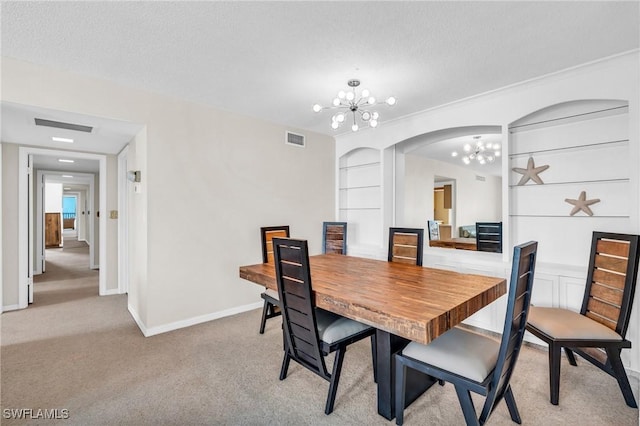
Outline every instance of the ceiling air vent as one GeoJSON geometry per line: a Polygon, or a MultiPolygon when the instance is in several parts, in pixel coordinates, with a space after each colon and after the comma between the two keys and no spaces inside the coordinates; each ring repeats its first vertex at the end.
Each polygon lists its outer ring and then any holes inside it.
{"type": "Polygon", "coordinates": [[[44,126],[63,129],[78,131],[90,133],[92,132],[93,127],[83,125],[68,123],[49,120],[37,118],[35,118],[35,124],[39,126],[44,126]]]}
{"type": "Polygon", "coordinates": [[[286,134],[286,138],[285,143],[290,145],[294,145],[300,147],[305,147],[305,137],[306,136],[287,131],[286,134]]]}

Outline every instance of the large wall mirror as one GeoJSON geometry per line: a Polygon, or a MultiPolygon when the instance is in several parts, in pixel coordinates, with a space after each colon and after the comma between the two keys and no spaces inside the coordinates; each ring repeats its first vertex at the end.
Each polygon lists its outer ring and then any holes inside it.
{"type": "Polygon", "coordinates": [[[417,136],[396,145],[396,222],[405,226],[426,228],[430,246],[466,250],[501,251],[502,193],[502,150],[504,143],[500,126],[474,126],[446,129],[417,136]],[[486,247],[478,244],[479,238],[497,241],[486,247]],[[483,224],[493,224],[496,228],[486,228],[483,224]],[[485,234],[487,229],[497,231],[485,234]],[[482,237],[477,235],[479,229],[482,237]]]}

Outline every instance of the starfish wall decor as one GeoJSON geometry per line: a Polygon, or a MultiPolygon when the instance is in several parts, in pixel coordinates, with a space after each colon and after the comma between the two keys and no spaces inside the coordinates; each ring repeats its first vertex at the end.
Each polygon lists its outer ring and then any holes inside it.
{"type": "Polygon", "coordinates": [[[566,202],[573,205],[575,207],[570,211],[570,216],[572,216],[581,210],[589,216],[593,216],[593,213],[589,206],[596,203],[600,202],[600,199],[594,199],[586,200],[586,191],[581,191],[580,195],[579,195],[578,199],[565,199],[565,203],[566,202]]]}
{"type": "Polygon", "coordinates": [[[542,180],[538,175],[549,168],[549,165],[535,167],[534,158],[530,157],[527,164],[527,168],[520,168],[516,167],[512,168],[513,171],[523,175],[517,185],[520,186],[525,185],[529,180],[533,180],[536,184],[545,184],[542,180]]]}

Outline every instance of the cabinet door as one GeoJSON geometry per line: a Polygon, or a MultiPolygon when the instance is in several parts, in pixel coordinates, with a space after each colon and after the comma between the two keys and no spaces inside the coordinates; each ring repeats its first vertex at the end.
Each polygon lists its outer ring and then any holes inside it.
{"type": "Polygon", "coordinates": [[[60,213],[45,213],[45,247],[59,247],[61,244],[60,213]]]}

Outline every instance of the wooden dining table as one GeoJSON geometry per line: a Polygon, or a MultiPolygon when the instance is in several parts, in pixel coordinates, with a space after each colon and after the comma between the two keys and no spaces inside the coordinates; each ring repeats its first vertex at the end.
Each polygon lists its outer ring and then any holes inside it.
{"type": "MultiPolygon", "coordinates": [[[[377,391],[378,413],[387,419],[393,419],[395,414],[394,379],[394,355],[410,342],[428,343],[506,293],[506,282],[504,278],[486,276],[336,254],[325,254],[310,257],[311,277],[316,306],[377,328],[377,391]]],[[[239,267],[239,274],[241,278],[277,291],[275,269],[273,264],[263,263],[239,267]]],[[[407,382],[406,400],[408,405],[433,384],[433,379],[416,372],[407,382]]]]}

